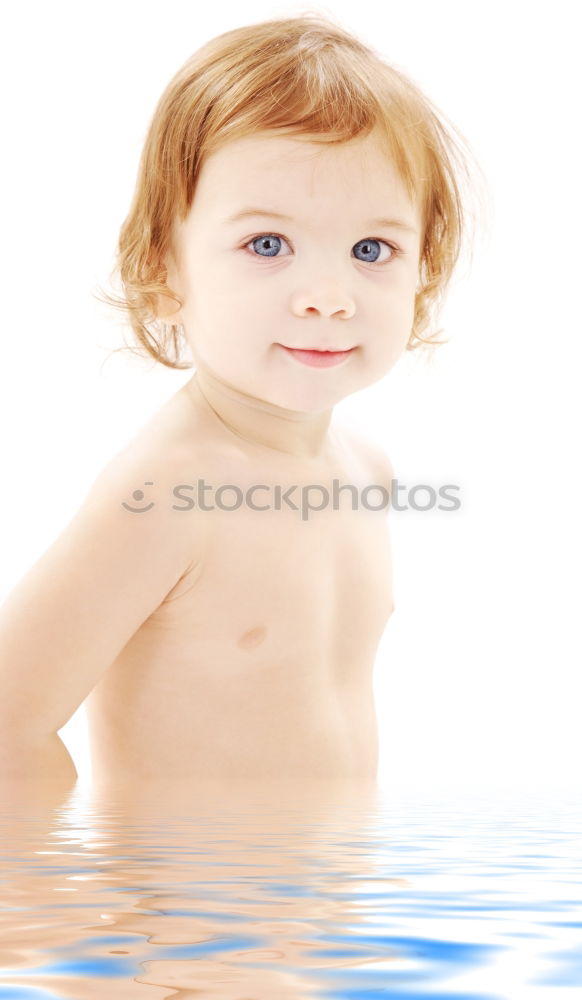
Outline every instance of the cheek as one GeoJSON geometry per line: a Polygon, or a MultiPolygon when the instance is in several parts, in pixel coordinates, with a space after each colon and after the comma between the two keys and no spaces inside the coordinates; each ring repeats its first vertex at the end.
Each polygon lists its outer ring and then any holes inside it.
{"type": "Polygon", "coordinates": [[[375,317],[374,325],[375,329],[374,335],[368,338],[368,349],[369,357],[381,367],[387,365],[387,371],[403,353],[409,340],[414,320],[414,295],[406,296],[400,296],[381,309],[375,317]]]}
{"type": "Polygon", "coordinates": [[[194,297],[195,302],[193,319],[197,320],[210,329],[220,327],[219,336],[225,338],[235,338],[243,328],[245,337],[257,343],[261,340],[261,318],[263,322],[263,339],[268,331],[269,319],[274,314],[274,310],[281,312],[281,288],[270,287],[264,276],[259,280],[256,274],[230,270],[226,270],[218,276],[218,268],[212,273],[204,276],[204,282],[198,295],[194,297]]]}
{"type": "Polygon", "coordinates": [[[400,315],[400,323],[405,330],[410,331],[414,321],[416,290],[412,285],[408,290],[406,295],[401,302],[400,315]]]}
{"type": "Polygon", "coordinates": [[[397,339],[411,328],[414,319],[415,303],[415,287],[408,282],[403,282],[397,286],[393,288],[383,301],[378,304],[374,312],[375,319],[393,339],[397,339]]]}
{"type": "Polygon", "coordinates": [[[247,318],[241,321],[240,316],[232,315],[221,305],[208,316],[206,322],[195,322],[190,340],[194,351],[202,362],[225,375],[255,370],[257,365],[257,336],[252,337],[253,326],[247,318]]]}

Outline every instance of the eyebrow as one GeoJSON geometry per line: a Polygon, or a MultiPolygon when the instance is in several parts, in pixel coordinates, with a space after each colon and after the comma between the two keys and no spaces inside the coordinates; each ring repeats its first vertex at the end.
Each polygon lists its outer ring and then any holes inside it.
{"type": "MultiPolygon", "coordinates": [[[[256,208],[246,208],[224,220],[225,224],[231,224],[242,220],[249,217],[261,217],[278,219],[287,222],[292,222],[296,221],[292,217],[277,212],[256,208]]],[[[373,227],[380,226],[384,227],[401,229],[417,235],[417,230],[406,222],[402,220],[393,218],[380,218],[373,220],[369,220],[363,225],[373,227]]]]}

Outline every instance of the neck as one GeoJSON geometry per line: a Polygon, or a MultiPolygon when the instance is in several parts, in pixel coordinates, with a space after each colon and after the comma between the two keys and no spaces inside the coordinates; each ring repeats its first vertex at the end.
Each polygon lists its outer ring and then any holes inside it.
{"type": "Polygon", "coordinates": [[[187,388],[197,400],[210,408],[226,429],[252,446],[267,447],[280,453],[302,458],[323,458],[327,455],[329,442],[328,433],[332,411],[309,413],[284,409],[266,401],[246,394],[219,379],[206,369],[198,368],[187,388]]]}

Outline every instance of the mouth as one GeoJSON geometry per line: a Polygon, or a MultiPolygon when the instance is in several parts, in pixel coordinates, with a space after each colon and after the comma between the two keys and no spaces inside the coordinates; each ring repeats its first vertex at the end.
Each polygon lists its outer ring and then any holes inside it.
{"type": "Polygon", "coordinates": [[[297,348],[287,347],[287,345],[280,345],[285,347],[290,350],[311,351],[321,353],[346,353],[355,348],[333,348],[329,347],[325,348],[317,347],[311,347],[297,348]]]}
{"type": "Polygon", "coordinates": [[[339,364],[348,358],[356,349],[356,347],[338,350],[332,349],[310,348],[291,348],[284,345],[278,345],[290,356],[295,360],[307,365],[320,368],[329,367],[339,364]]]}

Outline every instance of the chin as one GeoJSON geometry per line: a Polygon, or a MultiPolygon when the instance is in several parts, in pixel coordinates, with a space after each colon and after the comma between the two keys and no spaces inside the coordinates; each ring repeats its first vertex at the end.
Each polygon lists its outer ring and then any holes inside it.
{"type": "Polygon", "coordinates": [[[333,392],[329,390],[302,392],[290,392],[273,394],[272,402],[285,409],[299,412],[315,414],[328,411],[352,392],[357,390],[352,389],[341,393],[337,389],[333,392]]]}

